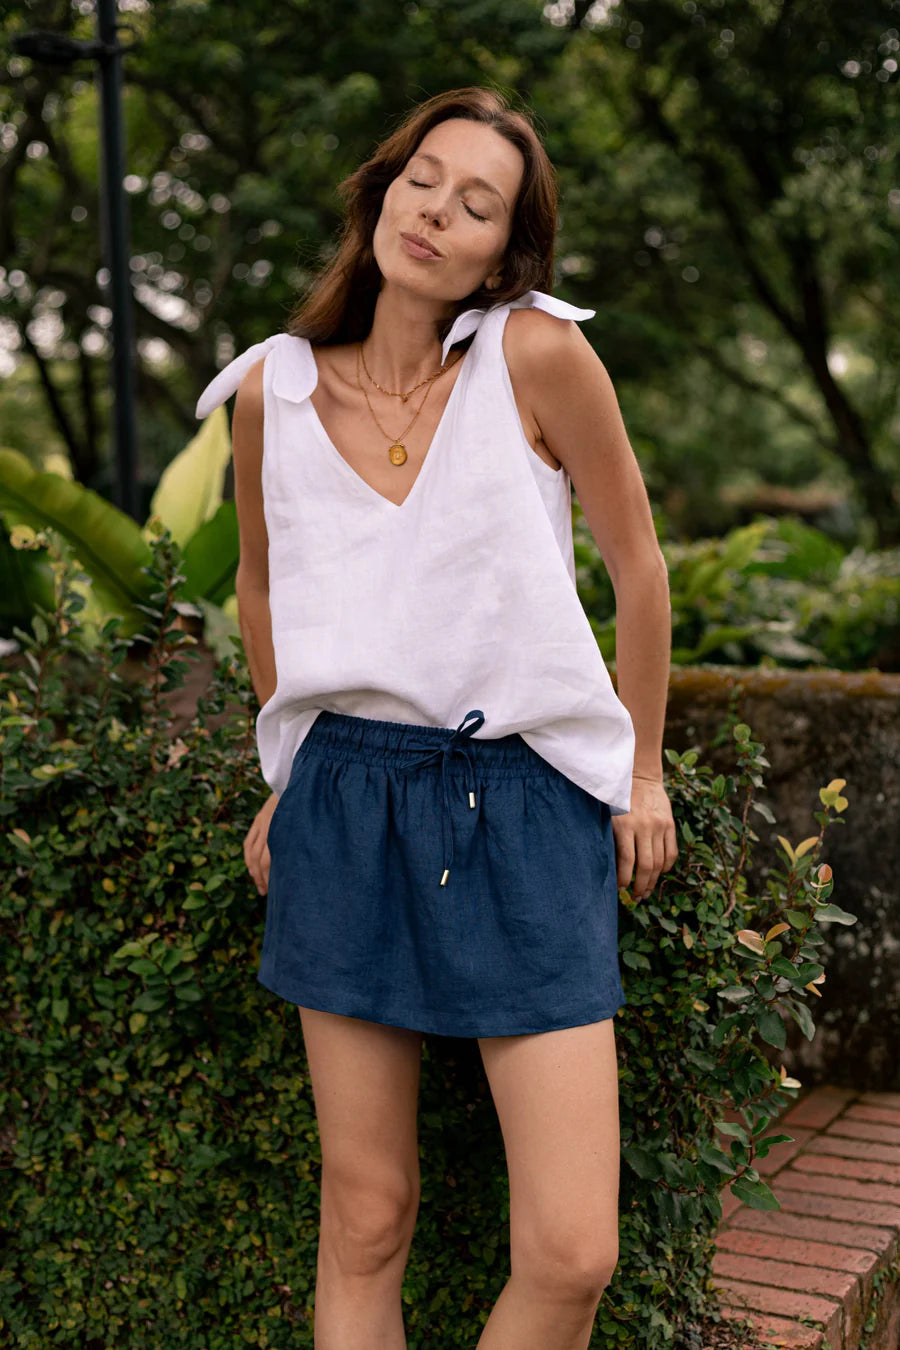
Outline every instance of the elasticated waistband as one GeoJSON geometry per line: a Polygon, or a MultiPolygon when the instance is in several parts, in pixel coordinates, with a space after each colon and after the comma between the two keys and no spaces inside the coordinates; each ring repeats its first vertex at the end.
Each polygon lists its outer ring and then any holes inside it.
{"type": "MultiPolygon", "coordinates": [[[[362,717],[322,710],[303,741],[299,752],[372,764],[377,763],[401,766],[413,756],[444,749],[451,740],[459,741],[459,729],[418,725],[362,717]]],[[[464,743],[472,755],[480,776],[555,776],[559,772],[526,743],[517,732],[494,738],[484,737],[482,727],[480,735],[468,735],[464,743]]],[[[467,766],[461,759],[443,756],[445,771],[453,776],[465,776],[467,766]]],[[[489,723],[489,714],[485,714],[485,728],[489,723]]]]}

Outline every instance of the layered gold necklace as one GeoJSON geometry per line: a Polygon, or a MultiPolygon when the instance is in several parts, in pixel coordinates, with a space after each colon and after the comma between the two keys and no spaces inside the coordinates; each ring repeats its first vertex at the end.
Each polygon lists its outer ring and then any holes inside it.
{"type": "Polygon", "coordinates": [[[383,436],[389,439],[388,455],[392,464],[399,467],[406,462],[408,456],[403,441],[420,415],[434,382],[457,362],[441,366],[438,370],[421,381],[406,393],[387,390],[374,380],[367,368],[361,342],[357,348],[356,378],[358,386],[363,394],[370,413],[376,426],[383,436]],[[392,397],[399,397],[404,404],[423,385],[427,386],[419,406],[407,426],[396,436],[392,436],[379,422],[373,408],[367,391],[360,378],[360,362],[372,385],[381,392],[392,397]]]}

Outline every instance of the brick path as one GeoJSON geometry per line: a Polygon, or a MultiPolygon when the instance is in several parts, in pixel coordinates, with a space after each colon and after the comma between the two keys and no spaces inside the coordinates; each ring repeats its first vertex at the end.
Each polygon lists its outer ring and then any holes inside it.
{"type": "MultiPolygon", "coordinates": [[[[768,1127],[766,1133],[791,1133],[795,1142],[779,1144],[754,1164],[781,1204],[780,1211],[757,1211],[737,1201],[728,1188],[723,1194],[723,1217],[718,1231],[712,1277],[725,1316],[750,1319],[761,1341],[795,1350],[860,1350],[877,1272],[900,1263],[900,1093],[860,1092],[825,1086],[813,1090],[768,1127]]],[[[897,1350],[900,1345],[900,1277],[888,1275],[874,1327],[866,1333],[865,1350],[897,1350]]]]}

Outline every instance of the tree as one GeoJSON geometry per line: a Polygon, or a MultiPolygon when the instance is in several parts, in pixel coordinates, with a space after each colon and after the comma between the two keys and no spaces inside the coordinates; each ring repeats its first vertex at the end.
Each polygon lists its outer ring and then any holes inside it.
{"type": "MultiPolygon", "coordinates": [[[[576,119],[557,145],[570,174],[583,184],[576,230],[587,215],[597,224],[622,207],[633,229],[645,225],[637,261],[649,279],[642,306],[664,330],[659,345],[674,362],[691,350],[744,393],[773,401],[846,465],[883,546],[900,542],[896,494],[895,430],[898,412],[897,239],[900,205],[895,175],[900,118],[897,96],[900,6],[895,0],[864,0],[849,7],[833,0],[606,0],[548,6],[552,19],[572,32],[572,49],[560,67],[569,93],[559,120],[576,119]],[[734,348],[749,309],[786,339],[806,388],[786,395],[783,369],[765,372],[734,348]],[[842,381],[837,339],[847,340],[862,359],[853,380],[842,381]],[[600,145],[604,150],[589,168],[579,150],[600,145]]],[[[621,286],[634,301],[633,262],[621,286]]]]}

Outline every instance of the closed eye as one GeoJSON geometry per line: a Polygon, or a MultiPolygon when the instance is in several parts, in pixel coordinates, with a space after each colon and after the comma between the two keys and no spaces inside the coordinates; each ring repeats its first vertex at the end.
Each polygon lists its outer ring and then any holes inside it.
{"type": "MultiPolygon", "coordinates": [[[[463,205],[469,215],[480,222],[484,222],[488,218],[472,210],[464,201],[463,205]]],[[[428,189],[431,185],[411,178],[407,180],[412,186],[428,189]]]]}

